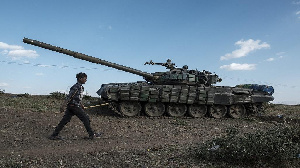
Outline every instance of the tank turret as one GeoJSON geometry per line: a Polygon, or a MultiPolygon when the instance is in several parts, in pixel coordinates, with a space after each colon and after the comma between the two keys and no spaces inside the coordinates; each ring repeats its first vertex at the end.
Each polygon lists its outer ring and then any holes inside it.
{"type": "Polygon", "coordinates": [[[188,85],[193,86],[191,85],[204,86],[210,86],[217,83],[222,81],[222,79],[218,77],[219,76],[208,71],[202,70],[204,71],[193,70],[189,70],[187,65],[185,65],[181,68],[177,68],[174,62],[173,64],[169,58],[166,63],[156,63],[151,60],[150,61],[145,63],[144,65],[160,65],[165,67],[170,70],[166,72],[156,72],[151,74],[156,77],[157,77],[155,84],[172,84],[176,85],[181,84],[188,85]]]}

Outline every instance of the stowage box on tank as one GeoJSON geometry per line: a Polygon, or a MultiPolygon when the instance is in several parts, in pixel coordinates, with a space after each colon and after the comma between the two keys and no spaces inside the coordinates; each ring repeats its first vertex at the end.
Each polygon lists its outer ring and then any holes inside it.
{"type": "Polygon", "coordinates": [[[233,118],[240,118],[248,114],[259,112],[263,110],[263,103],[274,100],[273,94],[274,90],[272,86],[252,84],[244,84],[233,87],[225,86],[215,86],[214,84],[223,80],[217,75],[208,71],[189,70],[187,64],[180,68],[177,67],[168,59],[166,63],[156,63],[152,61],[146,62],[145,65],[158,65],[165,66],[168,71],[164,72],[159,72],[149,73],[114,63],[80,53],[72,51],[34,40],[24,37],[23,42],[61,53],[80,59],[94,63],[103,65],[134,74],[142,76],[146,81],[127,83],[116,83],[102,84],[101,88],[96,92],[102,100],[108,102],[119,114],[130,117],[145,114],[151,117],[156,117],[164,115],[168,115],[174,117],[179,117],[188,115],[194,118],[208,116],[216,118],[221,118],[227,115],[233,118]]]}

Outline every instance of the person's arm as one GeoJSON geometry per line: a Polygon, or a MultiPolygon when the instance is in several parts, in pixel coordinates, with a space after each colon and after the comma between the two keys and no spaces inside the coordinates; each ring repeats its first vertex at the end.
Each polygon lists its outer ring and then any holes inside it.
{"type": "Polygon", "coordinates": [[[70,104],[70,102],[76,93],[77,93],[78,89],[75,89],[77,88],[73,86],[72,88],[71,86],[71,88],[68,95],[65,100],[62,104],[60,108],[60,112],[64,112],[65,111],[68,104],[69,102],[70,104]]]}
{"type": "Polygon", "coordinates": [[[81,100],[81,106],[83,110],[85,108],[81,100]]]}

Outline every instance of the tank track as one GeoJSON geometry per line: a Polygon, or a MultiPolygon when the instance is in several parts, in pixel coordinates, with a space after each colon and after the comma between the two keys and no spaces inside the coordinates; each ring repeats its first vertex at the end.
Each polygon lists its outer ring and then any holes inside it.
{"type": "Polygon", "coordinates": [[[191,105],[186,105],[184,104],[179,106],[171,107],[175,104],[164,104],[164,106],[172,109],[173,110],[170,114],[165,108],[162,112],[158,112],[152,109],[148,112],[145,106],[147,103],[135,102],[136,103],[128,102],[109,102],[109,108],[115,113],[122,117],[127,117],[146,116],[150,118],[202,118],[206,117],[217,118],[223,118],[227,117],[234,118],[243,118],[247,116],[259,115],[263,112],[263,108],[259,109],[262,107],[262,103],[251,104],[227,105],[203,105],[199,106],[199,109],[194,109],[198,107],[193,106],[194,110],[194,113],[191,113],[191,105]],[[185,111],[178,111],[179,107],[185,108],[185,111]],[[140,103],[142,105],[136,105],[140,103]],[[158,113],[160,115],[154,115],[158,113]]]}

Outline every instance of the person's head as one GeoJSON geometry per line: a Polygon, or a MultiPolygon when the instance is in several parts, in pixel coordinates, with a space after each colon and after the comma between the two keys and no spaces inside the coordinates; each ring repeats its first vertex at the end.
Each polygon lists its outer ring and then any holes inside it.
{"type": "Polygon", "coordinates": [[[77,74],[76,73],[77,82],[79,82],[81,84],[85,84],[87,80],[87,75],[85,73],[81,72],[77,74]]]}

